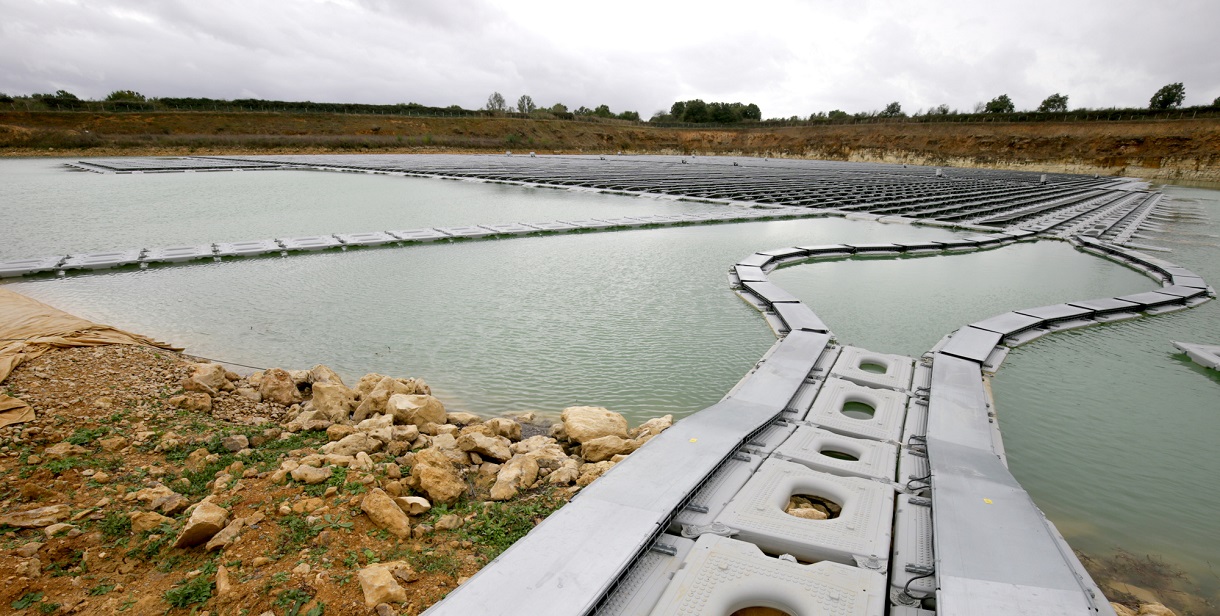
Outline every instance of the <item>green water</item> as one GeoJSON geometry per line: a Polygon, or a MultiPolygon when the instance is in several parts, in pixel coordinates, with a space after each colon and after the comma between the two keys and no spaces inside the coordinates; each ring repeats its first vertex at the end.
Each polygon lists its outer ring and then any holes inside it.
{"type": "MultiPolygon", "coordinates": [[[[254,366],[306,367],[325,362],[350,380],[368,371],[425,377],[451,409],[486,413],[528,409],[550,414],[574,404],[602,405],[629,415],[634,422],[663,413],[688,414],[717,401],[775,341],[760,315],[729,291],[724,273],[733,262],[754,251],[791,245],[949,238],[955,234],[935,228],[823,219],[672,228],[358,250],[176,266],[10,282],[7,287],[82,316],[184,345],[191,353],[254,366]]],[[[1049,336],[1013,351],[993,383],[1013,472],[1076,547],[1099,554],[1119,545],[1133,552],[1158,554],[1191,573],[1207,592],[1216,592],[1206,562],[1220,553],[1214,471],[1219,470],[1220,378],[1177,356],[1169,339],[1220,343],[1220,303],[1185,312],[1049,336]]],[[[0,259],[105,249],[403,228],[708,210],[715,206],[577,192],[398,177],[292,172],[101,175],[65,172],[56,161],[0,161],[0,259]]],[[[1149,290],[1157,285],[1140,274],[1052,240],[968,254],[821,262],[778,269],[771,279],[806,301],[846,344],[917,356],[960,325],[1009,310],[1149,290]]],[[[1212,222],[1171,224],[1142,241],[1174,249],[1165,257],[1220,281],[1218,192],[1169,186],[1170,196],[1209,210],[1212,222]]]]}

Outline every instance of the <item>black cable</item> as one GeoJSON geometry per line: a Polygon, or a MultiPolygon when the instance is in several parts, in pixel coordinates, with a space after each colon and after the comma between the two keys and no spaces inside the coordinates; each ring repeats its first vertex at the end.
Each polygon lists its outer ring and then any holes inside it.
{"type": "Polygon", "coordinates": [[[924,595],[918,597],[910,594],[910,584],[914,581],[920,579],[931,577],[935,575],[935,571],[930,573],[910,578],[904,585],[901,594],[913,600],[920,601],[935,596],[932,594],[924,595]]]}

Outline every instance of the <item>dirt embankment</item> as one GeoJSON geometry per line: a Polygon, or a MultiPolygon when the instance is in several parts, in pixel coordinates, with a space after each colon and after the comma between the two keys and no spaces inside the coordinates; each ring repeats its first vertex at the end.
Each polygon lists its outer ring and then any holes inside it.
{"type": "Polygon", "coordinates": [[[59,112],[0,112],[0,156],[76,156],[376,152],[381,153],[535,151],[542,153],[606,152],[722,154],[998,168],[1136,176],[1151,179],[1220,181],[1220,122],[1214,119],[1111,122],[1015,123],[905,123],[726,129],[663,128],[624,122],[604,122],[327,114],[217,113],[204,112],[107,114],[59,112]]]}

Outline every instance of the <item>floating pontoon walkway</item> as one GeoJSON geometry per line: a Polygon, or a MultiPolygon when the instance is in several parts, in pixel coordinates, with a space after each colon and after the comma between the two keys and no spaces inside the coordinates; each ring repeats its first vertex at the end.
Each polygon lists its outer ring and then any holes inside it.
{"type": "MultiPolygon", "coordinates": [[[[1166,208],[1159,196],[1135,181],[1048,174],[741,158],[650,157],[419,156],[273,157],[90,161],[81,168],[110,173],[209,170],[283,169],[398,174],[593,190],[766,208],[758,217],[829,216],[964,228],[980,234],[953,240],[796,246],[749,254],[728,269],[728,282],[741,298],[758,309],[780,339],[719,403],[676,422],[596,481],[426,613],[436,616],[483,614],[554,615],[727,614],[752,606],[790,613],[883,616],[1010,614],[1064,615],[1115,614],[1057,530],[1010,473],[986,377],[998,369],[1011,348],[1053,332],[1189,308],[1215,297],[1214,291],[1193,271],[1122,245],[1166,208]],[[832,258],[956,254],[1045,237],[1065,238],[1079,249],[1136,268],[1162,285],[1148,292],[1019,309],[962,326],[917,360],[838,344],[829,326],[809,307],[767,278],[775,267],[832,258]],[[815,496],[838,506],[823,519],[793,516],[784,511],[793,495],[815,496]]],[[[568,231],[695,224],[723,219],[693,215],[390,231],[51,257],[0,266],[0,274],[300,251],[568,231]]],[[[723,208],[738,221],[747,208],[723,208]]]]}

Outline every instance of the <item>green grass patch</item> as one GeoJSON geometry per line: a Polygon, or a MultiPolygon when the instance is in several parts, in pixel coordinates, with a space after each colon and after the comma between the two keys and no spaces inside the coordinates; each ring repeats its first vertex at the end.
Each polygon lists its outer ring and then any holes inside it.
{"type": "Polygon", "coordinates": [[[42,601],[43,597],[43,592],[30,592],[25,594],[18,599],[10,603],[11,608],[16,609],[25,609],[33,605],[42,601]]]}
{"type": "Polygon", "coordinates": [[[66,440],[70,443],[79,446],[84,446],[89,445],[96,439],[109,434],[110,430],[108,427],[99,427],[94,429],[79,428],[66,440]]]}
{"type": "Polygon", "coordinates": [[[115,512],[110,512],[99,523],[99,527],[105,538],[112,540],[124,540],[128,538],[131,533],[131,521],[128,516],[115,512]]]}
{"type": "Polygon", "coordinates": [[[164,600],[173,607],[182,608],[195,604],[205,603],[211,598],[214,585],[209,577],[201,575],[192,579],[181,582],[165,592],[163,596],[164,600]]]}

